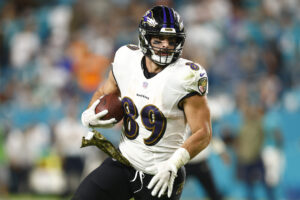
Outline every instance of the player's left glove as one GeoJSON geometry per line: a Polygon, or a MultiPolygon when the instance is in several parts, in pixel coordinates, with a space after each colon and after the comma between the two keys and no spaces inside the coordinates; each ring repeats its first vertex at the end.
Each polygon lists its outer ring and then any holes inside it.
{"type": "Polygon", "coordinates": [[[165,192],[167,188],[168,189],[168,193],[167,194],[170,199],[172,193],[174,181],[177,175],[177,173],[178,169],[184,165],[190,160],[190,156],[188,152],[185,148],[179,148],[179,149],[175,151],[171,158],[166,161],[150,167],[146,168],[146,171],[152,171],[156,174],[155,175],[151,180],[147,187],[149,189],[153,189],[151,193],[152,197],[157,195],[158,192],[158,195],[159,199],[165,192]]]}
{"type": "Polygon", "coordinates": [[[105,116],[108,112],[108,110],[104,110],[96,114],[95,111],[96,106],[99,104],[100,100],[101,99],[97,99],[93,104],[82,113],[81,118],[82,124],[87,127],[92,128],[108,128],[112,127],[116,123],[116,119],[114,118],[112,118],[108,120],[102,120],[101,118],[105,116]]]}

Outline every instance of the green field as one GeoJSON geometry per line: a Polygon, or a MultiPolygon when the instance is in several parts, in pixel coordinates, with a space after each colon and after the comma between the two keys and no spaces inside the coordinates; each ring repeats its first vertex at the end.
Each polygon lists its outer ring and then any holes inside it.
{"type": "MultiPolygon", "coordinates": [[[[61,197],[53,196],[49,196],[33,195],[6,195],[4,196],[0,196],[0,200],[69,200],[72,198],[70,197],[63,198],[61,197]]],[[[183,198],[185,199],[180,199],[183,200],[200,200],[197,198],[183,198]]],[[[205,199],[199,199],[202,200],[207,200],[205,199]]],[[[129,200],[133,200],[135,199],[131,199],[129,200]]]]}
{"type": "Polygon", "coordinates": [[[71,197],[61,198],[63,197],[52,196],[48,196],[32,195],[6,195],[4,196],[0,196],[0,200],[67,200],[71,199],[71,197]]]}

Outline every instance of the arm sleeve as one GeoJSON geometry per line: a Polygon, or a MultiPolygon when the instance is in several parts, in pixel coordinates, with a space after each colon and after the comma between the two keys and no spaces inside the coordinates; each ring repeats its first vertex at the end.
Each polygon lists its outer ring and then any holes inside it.
{"type": "Polygon", "coordinates": [[[199,65],[195,65],[198,67],[194,67],[199,70],[195,70],[194,68],[191,70],[190,71],[191,75],[187,78],[185,85],[185,90],[189,92],[187,93],[194,93],[198,94],[202,96],[207,94],[208,92],[208,79],[207,74],[205,69],[199,65]]]}
{"type": "Polygon", "coordinates": [[[179,109],[183,109],[181,103],[183,100],[187,98],[195,95],[199,95],[203,96],[207,94],[208,92],[208,79],[207,74],[205,69],[198,64],[188,62],[186,65],[189,65],[189,69],[183,72],[184,76],[185,77],[181,79],[183,82],[183,89],[185,94],[184,95],[180,100],[178,105],[179,109]]]}

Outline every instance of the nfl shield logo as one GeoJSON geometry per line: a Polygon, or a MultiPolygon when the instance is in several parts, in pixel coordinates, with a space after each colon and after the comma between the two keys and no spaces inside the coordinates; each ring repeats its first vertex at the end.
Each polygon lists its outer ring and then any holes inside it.
{"type": "Polygon", "coordinates": [[[148,84],[147,82],[143,82],[143,88],[147,88],[148,84]]]}

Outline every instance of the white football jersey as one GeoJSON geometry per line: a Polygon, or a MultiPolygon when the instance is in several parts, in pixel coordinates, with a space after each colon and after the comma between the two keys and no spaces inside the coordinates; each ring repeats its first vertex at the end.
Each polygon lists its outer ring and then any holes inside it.
{"type": "Polygon", "coordinates": [[[205,95],[207,92],[207,75],[205,69],[199,65],[185,59],[180,58],[175,63],[171,64],[151,78],[146,78],[143,71],[142,62],[143,54],[137,46],[133,45],[128,45],[120,48],[116,53],[113,64],[112,71],[121,93],[122,102],[125,110],[125,116],[123,120],[123,126],[122,135],[119,147],[122,153],[136,169],[151,174],[154,172],[145,171],[145,168],[166,160],[171,156],[176,149],[180,148],[184,141],[186,132],[186,122],[184,113],[182,109],[179,105],[182,100],[191,95],[196,94],[205,95]]]}

